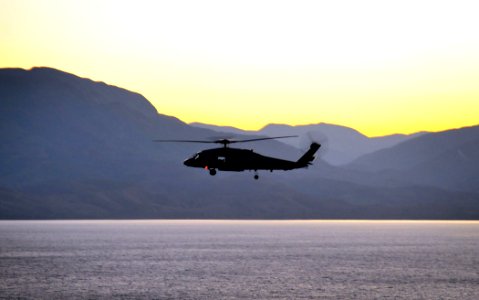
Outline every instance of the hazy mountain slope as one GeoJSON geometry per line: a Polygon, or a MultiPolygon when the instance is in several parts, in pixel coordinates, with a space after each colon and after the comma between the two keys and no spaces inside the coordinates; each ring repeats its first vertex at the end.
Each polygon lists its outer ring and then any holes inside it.
{"type": "Polygon", "coordinates": [[[428,133],[414,139],[407,141],[389,149],[385,149],[369,154],[363,156],[349,165],[359,168],[375,171],[390,169],[401,170],[411,168],[423,162],[439,156],[447,151],[452,151],[457,150],[460,145],[468,143],[474,143],[479,141],[479,126],[474,126],[434,133],[428,133]]]}
{"type": "Polygon", "coordinates": [[[426,134],[388,149],[384,149],[364,156],[351,163],[348,168],[358,170],[381,173],[384,178],[394,178],[411,183],[422,185],[431,185],[454,190],[479,191],[479,126],[475,126],[441,132],[426,134]]]}
{"type": "Polygon", "coordinates": [[[407,176],[416,183],[440,186],[446,188],[460,190],[474,191],[479,192],[479,138],[473,141],[462,143],[453,149],[450,149],[441,154],[419,164],[407,171],[407,176]]]}
{"type": "Polygon", "coordinates": [[[169,159],[180,159],[191,146],[181,147],[177,145],[152,145],[152,138],[188,138],[209,135],[205,130],[191,128],[175,118],[159,115],[151,104],[141,95],[101,83],[97,83],[55,70],[46,68],[35,68],[30,71],[15,69],[1,70],[0,75],[1,123],[0,132],[2,139],[0,150],[2,165],[0,172],[0,179],[3,184],[16,185],[33,184],[56,179],[96,177],[103,178],[126,178],[133,169],[123,168],[122,161],[135,161],[140,164],[150,160],[157,160],[160,156],[169,159]]]}

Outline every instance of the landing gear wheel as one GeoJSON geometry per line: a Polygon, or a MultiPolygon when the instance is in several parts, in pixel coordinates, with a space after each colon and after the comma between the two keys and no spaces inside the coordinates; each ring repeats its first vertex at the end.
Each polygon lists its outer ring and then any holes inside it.
{"type": "Polygon", "coordinates": [[[217,173],[215,169],[210,169],[209,172],[211,176],[217,175],[215,174],[217,173]]]}

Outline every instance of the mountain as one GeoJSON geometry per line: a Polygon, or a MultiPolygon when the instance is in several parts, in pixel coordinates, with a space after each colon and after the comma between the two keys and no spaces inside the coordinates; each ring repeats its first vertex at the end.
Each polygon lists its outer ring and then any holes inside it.
{"type": "Polygon", "coordinates": [[[474,126],[434,133],[429,133],[402,143],[393,147],[362,156],[350,164],[348,168],[356,170],[367,171],[378,174],[385,178],[398,178],[409,183],[421,185],[429,185],[456,190],[479,192],[479,126],[474,126]]]}
{"type": "Polygon", "coordinates": [[[15,187],[62,179],[80,179],[86,177],[116,179],[127,178],[135,170],[122,167],[121,161],[135,161],[133,168],[151,161],[160,161],[159,152],[167,153],[160,158],[167,158],[172,161],[187,153],[178,146],[150,145],[153,138],[160,136],[166,138],[188,138],[209,135],[210,132],[195,128],[191,128],[175,118],[158,114],[155,108],[141,95],[101,83],[97,83],[55,70],[46,68],[35,68],[30,71],[18,69],[7,69],[0,72],[1,125],[0,132],[2,139],[0,150],[2,165],[0,172],[0,181],[3,185],[15,187]]]}
{"type": "MultiPolygon", "coordinates": [[[[459,129],[450,137],[448,146],[433,156],[422,153],[435,153],[433,148],[451,133],[423,134],[369,154],[379,157],[365,156],[346,166],[334,166],[319,158],[310,169],[285,172],[261,172],[259,181],[252,180],[252,173],[221,172],[212,178],[204,170],[187,168],[181,164],[184,159],[207,147],[202,144],[154,143],[153,139],[207,139],[229,134],[188,125],[174,117],[162,115],[141,95],[121,88],[79,77],[52,68],[34,68],[30,70],[0,68],[0,219],[136,218],[237,218],[241,219],[362,218],[385,219],[391,218],[408,219],[479,219],[479,194],[475,187],[477,182],[477,132],[472,128],[459,129]],[[413,156],[416,160],[403,168],[399,168],[404,162],[390,163],[398,154],[403,161],[413,156]],[[447,170],[449,185],[440,183],[445,180],[438,170],[447,170]],[[374,163],[383,156],[388,168],[379,167],[374,163]],[[401,157],[403,151],[410,153],[401,157]]],[[[259,153],[295,160],[301,155],[301,150],[274,140],[244,145],[245,149],[252,147],[259,153]]],[[[353,130],[319,123],[323,129],[343,131],[352,136],[361,135],[353,130]]],[[[241,132],[240,138],[249,138],[259,133],[241,132]]]]}
{"type": "Polygon", "coordinates": [[[397,134],[380,137],[369,138],[356,130],[343,126],[324,123],[294,126],[281,124],[270,124],[257,131],[244,131],[235,127],[225,126],[218,126],[200,123],[191,123],[192,126],[214,130],[220,132],[226,132],[230,134],[252,134],[264,136],[274,136],[297,135],[301,139],[285,139],[280,141],[284,143],[302,149],[307,148],[311,138],[327,145],[327,151],[320,157],[332,165],[344,165],[351,162],[363,155],[374,152],[378,150],[391,147],[405,141],[420,136],[426,132],[420,132],[409,135],[397,134]]]}

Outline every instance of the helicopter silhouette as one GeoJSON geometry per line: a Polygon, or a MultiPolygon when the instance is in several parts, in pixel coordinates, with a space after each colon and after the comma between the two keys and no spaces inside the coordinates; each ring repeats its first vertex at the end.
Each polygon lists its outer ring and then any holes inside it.
{"type": "Polygon", "coordinates": [[[216,175],[217,170],[224,171],[232,171],[239,172],[247,170],[252,170],[255,172],[254,179],[259,179],[258,170],[282,170],[286,171],[295,169],[306,168],[311,164],[315,157],[314,155],[321,146],[320,143],[312,142],[308,151],[296,161],[287,160],[266,156],[256,153],[252,150],[248,149],[230,148],[229,144],[261,141],[266,140],[296,137],[298,136],[280,136],[274,137],[259,138],[239,140],[221,139],[213,141],[197,140],[153,140],[156,142],[171,142],[194,143],[209,143],[222,144],[222,147],[204,150],[197,153],[184,161],[184,165],[189,167],[202,168],[208,171],[211,176],[216,175]]]}

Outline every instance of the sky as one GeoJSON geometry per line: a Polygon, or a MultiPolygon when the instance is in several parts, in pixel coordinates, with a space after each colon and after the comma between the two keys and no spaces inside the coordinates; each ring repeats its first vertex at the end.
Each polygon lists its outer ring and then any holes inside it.
{"type": "Polygon", "coordinates": [[[24,0],[0,0],[0,68],[46,66],[128,89],[143,94],[161,114],[173,115],[186,122],[200,122],[256,130],[269,123],[281,123],[295,125],[324,122],[352,127],[369,136],[422,131],[436,131],[479,124],[479,1],[448,1],[368,1],[260,1],[188,1],[24,0]]]}

